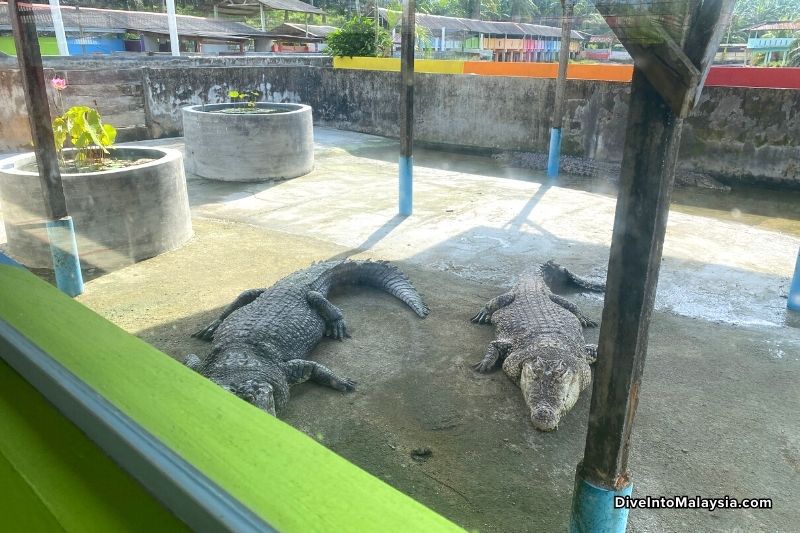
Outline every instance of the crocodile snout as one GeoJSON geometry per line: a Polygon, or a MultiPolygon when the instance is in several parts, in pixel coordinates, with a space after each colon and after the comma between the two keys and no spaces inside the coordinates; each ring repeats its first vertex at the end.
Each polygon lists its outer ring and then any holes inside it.
{"type": "Polygon", "coordinates": [[[557,429],[559,418],[556,412],[552,407],[544,405],[539,405],[531,409],[531,417],[532,423],[536,429],[543,431],[552,431],[557,429]]]}

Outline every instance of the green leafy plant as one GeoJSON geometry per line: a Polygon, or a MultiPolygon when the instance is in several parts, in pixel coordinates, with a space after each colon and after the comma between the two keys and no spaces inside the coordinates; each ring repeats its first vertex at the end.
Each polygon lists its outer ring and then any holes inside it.
{"type": "Polygon", "coordinates": [[[74,159],[75,166],[79,168],[83,166],[95,167],[101,165],[105,155],[109,153],[108,149],[115,141],[117,132],[113,126],[103,123],[97,110],[86,106],[73,106],[62,115],[55,118],[52,123],[56,148],[62,165],[66,167],[63,150],[68,141],[71,146],[75,148],[77,153],[74,159]]]}
{"type": "Polygon", "coordinates": [[[787,66],[795,66],[800,67],[800,36],[790,44],[790,48],[787,57],[787,66]]]}
{"type": "Polygon", "coordinates": [[[244,102],[246,108],[251,109],[255,108],[258,100],[262,95],[261,91],[255,90],[244,91],[230,90],[228,93],[228,97],[234,102],[244,102]]]}
{"type": "Polygon", "coordinates": [[[391,53],[392,47],[391,35],[384,29],[375,25],[374,19],[360,16],[350,20],[341,28],[329,34],[326,40],[327,45],[326,52],[330,55],[340,57],[367,57],[384,56],[391,53]]]}

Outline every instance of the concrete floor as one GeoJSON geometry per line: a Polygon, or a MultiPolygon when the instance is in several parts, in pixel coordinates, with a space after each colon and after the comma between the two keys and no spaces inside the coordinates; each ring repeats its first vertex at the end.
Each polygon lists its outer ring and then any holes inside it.
{"type": "MultiPolygon", "coordinates": [[[[243,289],[267,285],[313,261],[346,256],[395,260],[425,296],[432,314],[424,321],[387,295],[367,289],[353,290],[333,298],[346,315],[353,337],[345,342],[323,341],[313,358],[360,382],[358,391],[345,395],[310,385],[296,386],[284,419],[361,467],[469,529],[484,531],[564,531],[568,522],[574,470],[582,455],[589,404],[588,390],[555,433],[542,434],[531,428],[520,392],[503,374],[477,375],[470,368],[493,337],[491,327],[472,325],[468,319],[484,302],[509,286],[523,269],[552,258],[585,275],[602,276],[606,264],[615,204],[612,190],[603,184],[566,181],[568,187],[543,187],[529,171],[502,168],[489,158],[421,150],[416,153],[414,216],[404,219],[396,216],[396,144],[392,141],[360,134],[316,128],[316,171],[284,183],[231,184],[188,177],[196,237],[183,248],[91,280],[80,301],[174,357],[207,352],[207,344],[189,337],[243,289]],[[424,462],[413,459],[410,452],[426,446],[433,452],[424,462]]],[[[800,332],[785,311],[785,296],[800,241],[800,214],[796,194],[730,193],[675,191],[630,463],[635,496],[688,495],[774,498],[773,510],[671,511],[631,511],[629,531],[795,531],[800,519],[795,493],[800,483],[800,332]]],[[[602,299],[596,296],[570,295],[589,316],[600,318],[602,299]]],[[[598,330],[586,330],[588,342],[596,341],[598,330]]],[[[181,148],[180,139],[157,141],[181,148]]]]}

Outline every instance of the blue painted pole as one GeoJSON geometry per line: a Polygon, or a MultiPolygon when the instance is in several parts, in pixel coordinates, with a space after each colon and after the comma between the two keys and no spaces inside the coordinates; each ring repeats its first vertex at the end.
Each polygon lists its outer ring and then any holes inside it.
{"type": "Polygon", "coordinates": [[[788,309],[800,312],[800,251],[798,251],[798,256],[794,273],[790,287],[787,303],[788,309]]]}
{"type": "Polygon", "coordinates": [[[85,291],[79,262],[73,221],[71,215],[55,220],[48,220],[47,228],[57,287],[63,292],[73,297],[81,294],[85,291]]]}
{"type": "Polygon", "coordinates": [[[626,529],[629,510],[625,507],[616,507],[623,502],[625,497],[632,494],[632,485],[629,481],[626,487],[618,490],[606,489],[581,478],[579,467],[575,482],[569,532],[574,533],[624,533],[626,529]]]}
{"type": "Polygon", "coordinates": [[[399,214],[404,217],[412,214],[413,143],[414,101],[415,20],[415,0],[403,0],[403,11],[401,33],[401,72],[400,111],[400,143],[399,166],[399,214]]]}
{"type": "Polygon", "coordinates": [[[554,178],[559,176],[560,147],[561,141],[561,128],[551,128],[551,132],[549,150],[547,172],[548,177],[554,178]]]}
{"type": "Polygon", "coordinates": [[[558,50],[558,60],[559,64],[555,87],[554,103],[551,130],[547,172],[549,178],[557,178],[559,174],[559,163],[562,128],[565,108],[567,72],[569,60],[569,53],[573,20],[573,13],[576,0],[561,0],[562,11],[561,32],[561,37],[559,41],[553,43],[553,50],[558,50]]]}
{"type": "Polygon", "coordinates": [[[413,156],[406,157],[401,155],[399,159],[399,214],[403,216],[408,216],[412,214],[413,180],[413,156]]]}

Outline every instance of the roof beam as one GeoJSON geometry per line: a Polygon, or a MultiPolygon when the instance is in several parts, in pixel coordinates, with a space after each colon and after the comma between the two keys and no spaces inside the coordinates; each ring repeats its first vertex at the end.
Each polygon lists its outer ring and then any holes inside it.
{"type": "Polygon", "coordinates": [[[636,67],[640,69],[677,116],[682,118],[687,116],[696,103],[715,53],[730,17],[734,0],[689,0],[677,1],[671,13],[652,13],[649,8],[641,6],[633,7],[617,0],[598,0],[595,5],[619,40],[633,57],[636,67]],[[681,28],[673,27],[682,17],[685,21],[681,28]]]}

